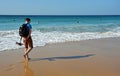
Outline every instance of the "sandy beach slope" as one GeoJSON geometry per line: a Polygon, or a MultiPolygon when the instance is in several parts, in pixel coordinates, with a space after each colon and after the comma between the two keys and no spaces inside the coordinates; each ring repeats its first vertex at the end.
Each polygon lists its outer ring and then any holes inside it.
{"type": "Polygon", "coordinates": [[[23,49],[9,50],[1,52],[0,53],[0,76],[120,76],[120,38],[108,38],[104,39],[88,40],[76,42],[59,43],[53,44],[47,44],[46,46],[42,47],[38,47],[34,48],[30,54],[31,60],[28,62],[24,60],[23,55],[24,54],[23,49]]]}

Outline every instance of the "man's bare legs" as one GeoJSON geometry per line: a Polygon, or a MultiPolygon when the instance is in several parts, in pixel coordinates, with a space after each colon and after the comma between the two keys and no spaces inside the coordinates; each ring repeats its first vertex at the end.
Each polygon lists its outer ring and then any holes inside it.
{"type": "Polygon", "coordinates": [[[29,60],[30,59],[28,53],[29,55],[29,53],[32,49],[33,48],[29,48],[25,50],[25,55],[24,56],[26,60],[29,60]]]}
{"type": "Polygon", "coordinates": [[[27,51],[28,49],[29,48],[25,48],[24,51],[25,54],[24,53],[24,58],[27,59],[28,57],[28,55],[25,55],[27,51]]]}
{"type": "Polygon", "coordinates": [[[30,59],[28,53],[29,55],[29,53],[33,48],[33,42],[31,37],[27,38],[29,39],[25,38],[24,37],[24,41],[25,51],[24,49],[25,53],[24,56],[26,60],[29,60],[30,59]]]}
{"type": "Polygon", "coordinates": [[[27,37],[26,39],[24,36],[23,40],[25,48],[24,51],[25,54],[24,53],[24,57],[27,61],[28,59],[28,55],[25,55],[27,51],[28,49],[27,37]]]}

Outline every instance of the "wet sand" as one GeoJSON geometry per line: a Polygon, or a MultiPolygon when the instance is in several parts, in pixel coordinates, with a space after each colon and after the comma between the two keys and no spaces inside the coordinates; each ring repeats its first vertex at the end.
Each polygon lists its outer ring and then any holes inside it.
{"type": "Polygon", "coordinates": [[[47,44],[46,46],[42,47],[37,47],[32,50],[30,54],[31,59],[29,62],[25,61],[23,56],[24,52],[23,49],[9,50],[1,52],[0,53],[0,76],[120,76],[120,38],[105,38],[107,39],[102,39],[88,40],[76,42],[59,43],[53,44],[47,44]]]}

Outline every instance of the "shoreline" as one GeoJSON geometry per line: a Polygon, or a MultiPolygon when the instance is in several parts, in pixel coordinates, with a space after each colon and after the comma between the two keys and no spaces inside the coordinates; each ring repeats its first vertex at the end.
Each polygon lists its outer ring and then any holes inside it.
{"type": "MultiPolygon", "coordinates": [[[[120,37],[109,37],[107,38],[102,38],[90,39],[77,41],[71,41],[61,42],[51,43],[47,43],[43,46],[36,46],[33,48],[42,47],[46,47],[44,46],[49,45],[60,44],[71,43],[76,43],[85,41],[89,41],[94,40],[92,41],[96,40],[100,40],[109,39],[115,39],[113,38],[117,39],[115,38],[120,38],[120,37]]],[[[21,47],[22,48],[14,49],[1,50],[0,53],[6,51],[17,50],[24,49],[24,47],[21,47]]],[[[20,47],[20,46],[17,45],[17,47],[20,47]]],[[[15,43],[15,45],[16,45],[16,44],[15,43]]],[[[22,46],[23,46],[23,45],[22,44],[22,46]]]]}
{"type": "Polygon", "coordinates": [[[120,74],[120,59],[119,61],[120,55],[120,46],[119,48],[120,42],[120,37],[116,37],[118,38],[107,38],[101,39],[87,40],[71,42],[60,43],[48,44],[44,46],[40,47],[35,47],[30,53],[31,60],[28,62],[24,61],[24,57],[23,56],[24,52],[23,49],[17,49],[5,51],[0,52],[0,76],[6,76],[10,75],[15,76],[41,76],[39,75],[46,76],[69,76],[93,76],[119,76],[120,74]]]}

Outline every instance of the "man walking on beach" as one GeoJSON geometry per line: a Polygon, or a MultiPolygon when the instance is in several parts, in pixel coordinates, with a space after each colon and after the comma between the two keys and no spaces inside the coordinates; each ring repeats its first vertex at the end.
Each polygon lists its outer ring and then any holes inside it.
{"type": "Polygon", "coordinates": [[[33,43],[31,35],[32,31],[32,27],[30,23],[31,22],[30,18],[27,18],[25,19],[28,30],[28,36],[27,37],[23,37],[22,36],[24,45],[25,51],[24,57],[26,60],[30,60],[29,55],[28,56],[29,52],[33,49],[33,43]]]}

